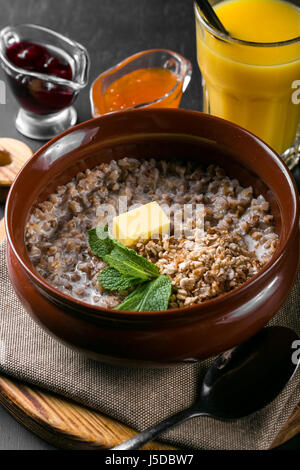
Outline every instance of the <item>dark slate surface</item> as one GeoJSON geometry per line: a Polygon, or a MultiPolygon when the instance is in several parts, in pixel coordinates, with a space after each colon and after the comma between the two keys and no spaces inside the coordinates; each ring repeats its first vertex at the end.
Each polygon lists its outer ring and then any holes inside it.
{"type": "MultiPolygon", "coordinates": [[[[201,110],[200,76],[196,61],[194,21],[191,0],[54,0],[0,0],[0,29],[8,24],[29,23],[39,24],[54,29],[75,39],[87,47],[91,58],[90,84],[97,75],[126,57],[141,50],[153,48],[168,48],[180,53],[192,61],[194,68],[192,81],[182,101],[181,107],[201,110]]],[[[13,419],[0,407],[0,449],[51,449],[48,445],[27,431],[13,419]]],[[[7,90],[6,104],[0,104],[0,137],[20,138],[37,151],[42,143],[21,137],[14,127],[14,117],[18,109],[11,92],[7,90]]],[[[91,118],[87,87],[80,95],[76,103],[80,122],[91,118]]],[[[0,218],[3,214],[3,206],[0,206],[0,218]]],[[[296,172],[300,183],[300,173],[299,168],[296,172]]],[[[3,74],[0,70],[0,79],[3,79],[3,74]]]]}
{"type": "MultiPolygon", "coordinates": [[[[195,26],[191,0],[170,0],[43,0],[0,0],[0,29],[8,25],[24,23],[34,23],[51,28],[80,42],[88,49],[91,59],[90,84],[101,73],[133,53],[150,48],[168,48],[178,52],[191,60],[194,66],[192,82],[182,100],[182,107],[201,110],[200,74],[197,67],[194,33],[195,26]]],[[[14,119],[17,112],[18,106],[8,87],[6,93],[6,105],[0,103],[0,137],[7,137],[20,138],[34,150],[38,149],[43,143],[24,138],[18,133],[14,126],[14,119]]],[[[78,112],[79,121],[83,121],[91,118],[89,98],[89,86],[79,96],[75,105],[78,112]]],[[[0,69],[0,79],[4,79],[4,72],[0,69]]],[[[0,206],[0,218],[3,214],[3,207],[0,206]]]]}
{"type": "MultiPolygon", "coordinates": [[[[200,75],[196,65],[194,31],[194,20],[191,1],[173,0],[63,0],[8,0],[0,0],[0,27],[10,24],[24,23],[29,22],[39,24],[54,29],[75,39],[88,48],[91,60],[90,83],[101,73],[133,53],[146,49],[155,48],[168,48],[178,52],[191,60],[194,65],[194,74],[192,83],[182,101],[182,107],[200,109],[201,100],[200,87],[200,75]]],[[[0,105],[0,132],[2,136],[20,137],[13,125],[13,120],[18,108],[16,103],[9,90],[7,90],[7,105],[0,105]]],[[[89,86],[80,95],[76,103],[80,122],[91,118],[89,99],[89,86]]],[[[35,149],[39,148],[39,144],[28,139],[23,139],[35,149]]],[[[3,71],[0,76],[3,80],[3,71]]]]}

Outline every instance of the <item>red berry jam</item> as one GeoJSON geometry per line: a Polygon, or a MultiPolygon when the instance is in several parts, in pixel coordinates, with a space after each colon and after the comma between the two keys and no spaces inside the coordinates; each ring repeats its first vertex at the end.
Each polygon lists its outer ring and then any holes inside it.
{"type": "Polygon", "coordinates": [[[45,46],[27,41],[22,41],[9,46],[6,51],[6,57],[13,65],[26,71],[35,72],[49,75],[49,80],[42,80],[25,74],[10,75],[10,80],[13,91],[23,107],[31,112],[41,114],[50,114],[55,113],[71,105],[74,98],[74,91],[67,86],[61,85],[51,82],[51,76],[62,78],[68,80],[72,80],[72,68],[63,58],[55,55],[45,46]]]}

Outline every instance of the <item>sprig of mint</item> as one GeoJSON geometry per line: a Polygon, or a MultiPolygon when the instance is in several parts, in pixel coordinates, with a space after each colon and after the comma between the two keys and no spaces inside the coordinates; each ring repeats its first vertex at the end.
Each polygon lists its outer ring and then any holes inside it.
{"type": "Polygon", "coordinates": [[[137,254],[135,250],[129,248],[123,245],[117,240],[110,236],[108,231],[108,227],[96,227],[88,231],[89,242],[90,248],[93,254],[100,257],[112,267],[124,275],[137,278],[143,280],[148,280],[155,277],[158,277],[160,273],[158,267],[150,262],[145,258],[137,254]]]}
{"type": "Polygon", "coordinates": [[[116,309],[120,310],[143,311],[163,310],[167,308],[171,292],[171,281],[166,275],[160,275],[158,267],[143,257],[137,254],[136,251],[124,246],[110,235],[108,231],[108,227],[97,227],[89,230],[88,236],[91,253],[101,258],[110,266],[102,271],[98,277],[99,283],[106,289],[113,291],[122,291],[127,290],[140,284],[116,309]]]}

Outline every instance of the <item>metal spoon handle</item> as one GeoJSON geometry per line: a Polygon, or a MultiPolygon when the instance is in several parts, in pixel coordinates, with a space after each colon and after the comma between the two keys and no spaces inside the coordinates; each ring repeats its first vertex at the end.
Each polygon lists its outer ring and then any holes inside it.
{"type": "Polygon", "coordinates": [[[218,30],[225,34],[229,34],[225,28],[216,14],[213,8],[210,4],[208,0],[196,0],[196,2],[206,17],[209,22],[218,30]]]}
{"type": "Polygon", "coordinates": [[[193,406],[171,416],[167,418],[161,422],[149,428],[137,435],[121,444],[111,449],[112,450],[134,450],[138,449],[142,446],[148,442],[152,440],[162,433],[170,428],[187,420],[191,418],[197,414],[198,417],[200,414],[199,412],[195,413],[195,409],[193,406]]]}

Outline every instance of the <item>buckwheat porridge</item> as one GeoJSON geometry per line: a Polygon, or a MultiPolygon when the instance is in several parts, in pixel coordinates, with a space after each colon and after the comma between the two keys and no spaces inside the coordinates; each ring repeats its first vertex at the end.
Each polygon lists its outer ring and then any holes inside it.
{"type": "Polygon", "coordinates": [[[102,210],[103,204],[112,206],[118,215],[120,198],[127,198],[128,209],[134,204],[145,204],[155,200],[161,207],[170,207],[170,235],[148,240],[139,240],[133,247],[137,253],[157,265],[161,274],[168,276],[171,280],[173,288],[168,308],[174,308],[199,303],[234,289],[255,275],[270,258],[275,251],[278,241],[268,203],[262,195],[254,197],[252,187],[242,187],[236,179],[229,178],[221,168],[212,165],[207,168],[194,167],[192,163],[169,162],[151,159],[146,161],[128,158],[101,164],[91,170],[80,173],[69,183],[60,187],[45,201],[41,203],[33,210],[26,227],[26,243],[29,256],[38,273],[52,285],[64,293],[91,304],[111,308],[117,306],[126,296],[124,292],[113,292],[105,290],[98,281],[97,276],[108,264],[90,252],[88,241],[88,230],[98,225],[107,225],[110,216],[102,210]],[[199,239],[195,210],[186,222],[189,226],[188,236],[176,237],[174,233],[174,207],[180,207],[188,203],[194,208],[202,205],[204,213],[204,235],[199,239]]]}

